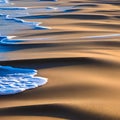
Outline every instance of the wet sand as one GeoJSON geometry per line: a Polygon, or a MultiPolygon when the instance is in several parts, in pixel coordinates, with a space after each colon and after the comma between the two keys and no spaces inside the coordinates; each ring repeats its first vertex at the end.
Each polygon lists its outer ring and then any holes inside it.
{"type": "MultiPolygon", "coordinates": [[[[35,3],[31,0],[28,2],[24,0],[24,1],[11,0],[16,6],[21,7],[44,8],[49,6],[56,7],[68,7],[72,6],[72,8],[68,8],[66,11],[58,10],[60,11],[44,12],[41,13],[37,12],[28,16],[22,16],[18,18],[33,22],[42,22],[42,25],[53,28],[46,30],[35,30],[28,28],[24,28],[15,32],[10,33],[8,32],[7,36],[16,36],[15,40],[18,39],[22,41],[18,42],[15,42],[12,44],[0,43],[0,65],[7,65],[20,68],[30,68],[38,70],[37,76],[42,76],[48,78],[48,83],[43,86],[20,93],[14,95],[0,96],[0,119],[3,120],[50,120],[119,120],[120,118],[120,47],[120,32],[119,15],[120,11],[119,4],[119,0],[75,0],[66,0],[64,1],[60,0],[56,2],[40,2],[36,0],[35,3]]],[[[14,42],[14,39],[10,40],[14,42]]]]}

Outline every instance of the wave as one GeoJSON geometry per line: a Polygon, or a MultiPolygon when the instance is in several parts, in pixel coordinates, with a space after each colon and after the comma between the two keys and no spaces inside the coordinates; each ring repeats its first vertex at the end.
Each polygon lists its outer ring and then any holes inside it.
{"type": "Polygon", "coordinates": [[[26,90],[38,87],[39,86],[44,85],[47,81],[47,79],[42,77],[35,77],[33,76],[37,74],[37,71],[32,69],[25,69],[19,68],[15,68],[8,66],[0,66],[0,95],[5,95],[14,94],[25,91],[26,90]]]}
{"type": "Polygon", "coordinates": [[[0,0],[0,4],[6,3],[4,4],[8,3],[8,0],[0,0]]]}

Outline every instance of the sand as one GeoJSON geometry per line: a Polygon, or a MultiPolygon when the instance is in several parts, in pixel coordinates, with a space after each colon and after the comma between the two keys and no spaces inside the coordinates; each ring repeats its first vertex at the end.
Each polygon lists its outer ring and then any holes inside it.
{"type": "Polygon", "coordinates": [[[18,36],[14,39],[22,39],[23,41],[19,43],[11,44],[0,44],[0,65],[7,65],[15,67],[26,68],[30,68],[38,70],[37,76],[42,76],[48,78],[48,82],[46,85],[17,94],[14,95],[0,96],[0,119],[3,120],[72,120],[120,120],[120,51],[120,32],[119,15],[120,11],[119,6],[119,0],[75,0],[60,0],[56,2],[44,2],[34,1],[30,0],[29,2],[25,1],[10,0],[17,6],[37,8],[44,8],[47,6],[61,7],[65,6],[69,7],[71,6],[75,7],[73,11],[68,10],[68,12],[54,11],[50,13],[46,12],[43,12],[42,15],[53,15],[49,18],[38,18],[42,14],[38,12],[33,15],[25,17],[19,17],[22,19],[33,22],[42,22],[42,25],[53,28],[48,30],[41,30],[25,29],[10,33],[7,35],[18,36]]]}

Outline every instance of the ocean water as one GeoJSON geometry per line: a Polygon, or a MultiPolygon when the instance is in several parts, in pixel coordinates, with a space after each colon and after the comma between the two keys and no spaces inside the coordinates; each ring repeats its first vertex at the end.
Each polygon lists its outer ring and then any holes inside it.
{"type": "Polygon", "coordinates": [[[0,66],[0,95],[9,95],[19,93],[25,91],[25,90],[35,88],[39,86],[44,85],[47,81],[47,79],[42,77],[35,77],[33,76],[37,74],[37,71],[36,71],[32,69],[27,69],[15,68],[8,66],[0,66]]]}
{"type": "MultiPolygon", "coordinates": [[[[41,23],[37,22],[32,22],[26,21],[16,17],[21,17],[30,15],[30,13],[34,13],[37,11],[39,11],[39,9],[34,9],[36,10],[29,9],[26,7],[15,7],[11,5],[15,3],[11,3],[11,1],[5,0],[1,0],[0,3],[0,43],[3,44],[13,44],[21,42],[23,40],[16,39],[18,40],[11,40],[11,38],[17,37],[15,36],[8,36],[11,34],[15,32],[15,31],[26,30],[24,29],[42,30],[49,29],[48,27],[38,25],[41,23]]],[[[47,79],[42,77],[35,77],[35,76],[37,73],[37,71],[33,69],[28,69],[16,68],[9,66],[0,66],[0,95],[9,95],[19,93],[29,89],[35,88],[39,86],[44,85],[47,81],[47,79]]]]}

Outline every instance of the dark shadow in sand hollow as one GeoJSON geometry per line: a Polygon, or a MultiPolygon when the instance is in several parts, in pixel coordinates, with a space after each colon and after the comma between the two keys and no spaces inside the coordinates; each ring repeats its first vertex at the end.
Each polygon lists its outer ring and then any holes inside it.
{"type": "Polygon", "coordinates": [[[61,104],[42,104],[44,105],[39,105],[23,106],[18,107],[2,108],[0,110],[0,116],[46,116],[51,117],[62,118],[72,120],[109,120],[107,119],[112,120],[112,118],[107,116],[103,116],[98,114],[86,111],[81,109],[73,108],[73,107],[61,104]]]}
{"type": "Polygon", "coordinates": [[[86,10],[86,7],[98,7],[100,5],[93,3],[87,3],[83,4],[76,5],[73,7],[85,7],[86,10]]]}
{"type": "MultiPolygon", "coordinates": [[[[71,93],[72,95],[72,97],[80,99],[87,98],[85,99],[90,98],[98,98],[105,97],[105,95],[108,99],[109,98],[109,94],[111,91],[109,87],[105,87],[92,85],[75,85],[77,84],[69,85],[70,84],[61,86],[58,85],[54,87],[39,87],[34,89],[28,90],[24,92],[17,94],[14,95],[0,96],[0,100],[6,99],[7,100],[16,100],[18,99],[22,101],[23,99],[24,101],[31,100],[35,100],[42,99],[40,100],[47,99],[57,99],[55,98],[64,99],[70,99],[71,97],[71,93]]],[[[50,82],[52,81],[51,79],[50,82]]]]}
{"type": "Polygon", "coordinates": [[[0,45],[0,53],[5,53],[13,51],[23,50],[28,49],[37,49],[37,48],[41,51],[54,51],[54,48],[57,52],[57,50],[61,51],[60,50],[62,51],[65,50],[69,50],[74,49],[75,51],[75,49],[79,50],[84,49],[82,50],[86,49],[84,50],[89,49],[87,50],[92,49],[94,49],[95,51],[96,47],[90,47],[86,48],[86,46],[88,46],[97,45],[97,49],[117,49],[117,46],[119,49],[120,45],[120,42],[118,41],[100,41],[100,39],[106,39],[103,37],[96,37],[95,39],[93,35],[93,38],[83,38],[84,40],[86,39],[90,41],[80,42],[79,41],[71,42],[51,43],[47,42],[49,43],[32,43],[32,44],[28,42],[28,44],[26,41],[24,45],[24,42],[20,44],[21,43],[17,44],[6,44],[0,45]],[[91,41],[91,40],[95,40],[93,41],[91,41]]]}
{"type": "Polygon", "coordinates": [[[43,19],[50,18],[52,16],[50,15],[33,15],[29,16],[30,15],[26,16],[19,17],[17,18],[26,19],[43,19]]]}
{"type": "Polygon", "coordinates": [[[101,20],[110,19],[110,17],[109,16],[101,15],[87,14],[78,14],[80,15],[76,14],[67,14],[63,15],[55,15],[50,18],[62,18],[66,19],[64,18],[69,19],[75,19],[88,20],[101,20]]]}
{"type": "MultiPolygon", "coordinates": [[[[105,20],[111,18],[109,16],[96,14],[97,15],[91,14],[67,14],[63,15],[59,14],[60,15],[48,15],[40,16],[42,15],[30,16],[20,17],[18,18],[27,19],[35,19],[35,18],[40,19],[44,19],[48,18],[46,19],[59,18],[74,19],[76,19],[89,20],[93,19],[91,20],[103,20],[101,19],[105,20]]],[[[73,9],[73,12],[74,11],[78,11],[81,9],[73,9]]],[[[72,10],[67,10],[71,12],[72,10]]],[[[77,5],[76,7],[78,7],[77,5]]]]}
{"type": "Polygon", "coordinates": [[[6,61],[0,61],[0,65],[7,65],[15,67],[20,67],[24,68],[24,67],[36,69],[42,69],[53,68],[57,67],[70,66],[76,65],[85,66],[85,65],[89,66],[87,65],[92,66],[107,67],[120,67],[120,65],[116,63],[108,62],[110,61],[101,60],[93,58],[87,57],[69,57],[67,58],[55,58],[39,59],[24,60],[20,60],[6,61]]]}

